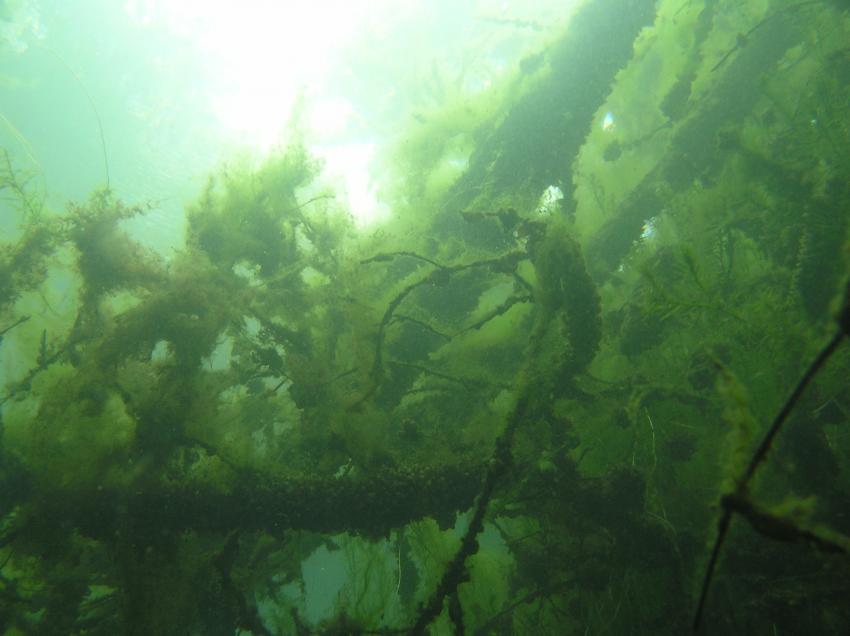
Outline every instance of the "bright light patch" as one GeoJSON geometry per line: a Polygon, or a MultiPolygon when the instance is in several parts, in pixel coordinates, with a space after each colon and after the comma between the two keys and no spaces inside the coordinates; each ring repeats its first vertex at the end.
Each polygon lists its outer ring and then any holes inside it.
{"type": "Polygon", "coordinates": [[[601,126],[603,131],[608,132],[612,131],[614,127],[614,118],[613,114],[609,111],[610,112],[606,112],[603,118],[601,126]]]}
{"type": "Polygon", "coordinates": [[[359,29],[369,12],[358,3],[335,0],[316,1],[308,3],[286,3],[269,0],[244,0],[238,3],[204,0],[127,0],[124,10],[130,18],[143,27],[163,29],[183,41],[192,49],[202,68],[202,76],[197,78],[199,89],[205,93],[224,132],[229,133],[230,141],[265,151],[278,143],[297,97],[307,88],[312,94],[325,80],[329,68],[342,48],[359,29]]]}
{"type": "Polygon", "coordinates": [[[542,194],[538,202],[537,211],[538,215],[543,216],[549,216],[558,209],[560,202],[564,197],[563,191],[558,187],[554,185],[550,185],[542,194]]]}
{"type": "Polygon", "coordinates": [[[657,230],[657,222],[655,217],[651,217],[645,221],[641,228],[641,232],[640,239],[645,241],[652,239],[656,236],[657,230]]]}
{"type": "MultiPolygon", "coordinates": [[[[421,0],[317,0],[296,3],[277,0],[124,0],[124,14],[140,29],[151,30],[151,41],[174,41],[180,52],[178,61],[192,72],[190,91],[193,99],[206,104],[214,117],[214,127],[207,144],[225,153],[234,148],[254,150],[262,154],[287,143],[285,135],[294,110],[303,104],[303,118],[298,121],[309,147],[326,160],[326,169],[331,177],[340,181],[338,192],[347,194],[347,204],[361,227],[386,217],[386,210],[376,199],[368,170],[377,139],[352,104],[340,95],[341,87],[331,76],[347,69],[349,49],[365,38],[377,43],[396,34],[396,29],[416,25],[418,16],[427,27],[429,6],[421,0]]],[[[489,58],[480,73],[472,72],[466,90],[471,92],[488,89],[493,78],[511,64],[498,56],[489,58]]],[[[420,44],[411,40],[410,52],[415,62],[420,44]]],[[[178,63],[164,54],[163,64],[178,63]]],[[[463,165],[449,166],[455,171],[462,170],[463,165]]],[[[492,13],[484,2],[481,11],[492,13]]],[[[395,87],[386,88],[390,99],[395,87]]]]}
{"type": "Polygon", "coordinates": [[[388,208],[377,200],[369,173],[369,168],[378,147],[375,142],[363,142],[334,146],[316,151],[325,161],[325,174],[333,180],[340,180],[350,211],[358,227],[364,227],[384,219],[388,216],[388,208]]]}
{"type": "Polygon", "coordinates": [[[320,131],[321,136],[327,138],[340,138],[350,131],[355,122],[355,114],[353,105],[347,100],[340,98],[328,98],[311,104],[308,115],[312,130],[320,131]]]}
{"type": "Polygon", "coordinates": [[[210,0],[128,0],[123,7],[128,17],[143,28],[161,30],[185,43],[198,69],[197,92],[206,100],[217,121],[222,144],[246,148],[265,153],[285,142],[284,135],[294,108],[303,99],[305,118],[298,122],[306,129],[311,149],[325,160],[326,176],[333,180],[360,227],[384,218],[388,212],[375,198],[368,169],[376,149],[374,141],[349,141],[363,134],[363,123],[350,102],[340,97],[328,79],[332,68],[339,66],[344,47],[367,26],[374,32],[415,1],[403,0],[317,0],[307,3],[287,3],[274,0],[244,0],[238,3],[210,0]]]}

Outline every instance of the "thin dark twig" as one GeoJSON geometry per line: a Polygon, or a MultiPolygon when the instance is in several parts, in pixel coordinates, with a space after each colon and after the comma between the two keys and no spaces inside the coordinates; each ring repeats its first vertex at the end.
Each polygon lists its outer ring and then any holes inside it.
{"type": "Polygon", "coordinates": [[[501,304],[475,323],[466,327],[459,332],[462,334],[474,330],[479,330],[487,323],[507,313],[514,305],[524,303],[533,302],[533,296],[529,295],[513,296],[508,298],[501,304]]]}
{"type": "MultiPolygon", "coordinates": [[[[849,309],[845,306],[839,319],[841,327],[818,355],[801,378],[777,415],[752,457],[736,488],[736,495],[744,497],[748,485],[759,466],[765,459],[776,436],[808,385],[817,374],[841,342],[846,332],[844,322],[849,309]]],[[[710,556],[702,586],[693,624],[694,632],[699,629],[707,595],[721,550],[727,536],[733,513],[732,507],[725,506],[718,524],[718,533],[710,556]]]]}
{"type": "Polygon", "coordinates": [[[7,327],[3,328],[0,332],[0,341],[2,338],[7,332],[30,319],[30,316],[25,315],[21,317],[13,323],[7,327]]]}
{"type": "Polygon", "coordinates": [[[790,413],[796,405],[805,389],[839,345],[845,334],[839,330],[817,356],[800,380],[776,417],[750,461],[739,486],[739,491],[745,489],[758,467],[765,459],[776,436],[790,413]]]}
{"type": "Polygon", "coordinates": [[[359,263],[364,264],[391,260],[397,256],[407,256],[426,261],[437,268],[418,281],[412,283],[403,289],[391,300],[384,313],[376,337],[375,355],[371,373],[371,384],[366,391],[350,408],[356,408],[374,395],[382,382],[384,371],[383,348],[386,331],[393,320],[397,309],[405,299],[417,288],[427,285],[444,286],[450,282],[452,275],[464,271],[477,268],[487,268],[496,273],[513,275],[520,261],[528,257],[525,251],[512,251],[499,256],[458,265],[445,266],[413,252],[398,252],[376,255],[359,263]]]}
{"type": "Polygon", "coordinates": [[[409,633],[415,636],[424,634],[428,626],[442,611],[445,599],[455,593],[459,585],[467,579],[466,560],[477,552],[479,547],[478,536],[483,529],[484,519],[497,482],[513,463],[511,448],[514,435],[520,423],[527,417],[529,408],[529,399],[527,395],[523,395],[516,404],[506,427],[496,442],[494,453],[488,465],[481,491],[477,499],[471,519],[461,542],[461,547],[447,566],[437,587],[425,604],[421,605],[419,615],[409,633]]]}
{"type": "Polygon", "coordinates": [[[791,11],[811,5],[822,4],[824,0],[808,0],[784,7],[767,16],[744,33],[742,33],[737,36],[735,45],[727,51],[717,63],[712,67],[711,72],[714,72],[724,65],[729,58],[737,51],[747,45],[749,37],[755,32],[763,27],[775,18],[791,11]]]}
{"type": "Polygon", "coordinates": [[[408,322],[419,326],[425,330],[445,340],[451,340],[451,336],[443,333],[424,321],[405,315],[395,315],[391,322],[408,322]]]}
{"type": "Polygon", "coordinates": [[[699,599],[693,622],[693,629],[696,633],[700,626],[707,596],[719,556],[730,526],[732,515],[731,509],[725,508],[721,517],[718,523],[718,534],[713,546],[702,585],[699,599]]]}
{"type": "Polygon", "coordinates": [[[490,382],[473,378],[467,378],[449,375],[422,365],[393,360],[389,360],[388,364],[395,366],[416,370],[451,382],[460,384],[469,389],[480,387],[495,387],[503,389],[508,389],[512,388],[512,384],[494,382],[490,382]]]}
{"type": "Polygon", "coordinates": [[[45,50],[49,52],[70,74],[81,89],[88,102],[96,121],[101,145],[102,156],[104,165],[106,185],[107,190],[111,189],[108,155],[103,126],[97,107],[85,84],[80,77],[69,64],[63,58],[50,48],[45,47],[45,50]]]}
{"type": "Polygon", "coordinates": [[[41,372],[53,364],[72,347],[74,343],[70,341],[48,356],[42,357],[38,362],[38,366],[34,367],[20,380],[13,385],[6,395],[0,398],[0,407],[22,391],[27,390],[31,387],[32,380],[41,372]]]}
{"type": "Polygon", "coordinates": [[[441,269],[445,269],[446,267],[431,259],[411,251],[396,251],[398,252],[380,253],[366,259],[360,261],[360,265],[376,262],[386,262],[392,260],[397,257],[407,257],[421,260],[434,266],[441,269]]]}

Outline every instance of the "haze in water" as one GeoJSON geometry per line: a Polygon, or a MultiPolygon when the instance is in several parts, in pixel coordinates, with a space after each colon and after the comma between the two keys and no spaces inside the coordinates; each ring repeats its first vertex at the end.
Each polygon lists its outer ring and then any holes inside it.
{"type": "Polygon", "coordinates": [[[850,632],[848,553],[850,549],[850,345],[850,5],[844,0],[678,0],[270,2],[0,0],[0,635],[568,634],[837,634],[850,632]]]}

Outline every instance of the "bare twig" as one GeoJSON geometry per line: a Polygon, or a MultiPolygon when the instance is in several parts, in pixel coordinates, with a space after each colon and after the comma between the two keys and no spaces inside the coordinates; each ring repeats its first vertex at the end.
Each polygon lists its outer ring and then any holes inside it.
{"type": "MultiPolygon", "coordinates": [[[[803,375],[782,407],[753,455],[734,492],[726,495],[722,500],[723,512],[718,522],[718,530],[706,570],[693,623],[694,632],[699,630],[708,592],[722,547],[727,536],[733,514],[737,512],[746,516],[757,529],[778,527],[769,523],[777,520],[768,517],[748,499],[747,490],[749,483],[760,465],[764,460],[781,428],[807,387],[835,351],[845,336],[850,336],[850,284],[848,284],[842,308],[838,317],[839,329],[818,355],[803,375]]],[[[801,536],[809,540],[815,540],[810,536],[801,536]]],[[[775,536],[769,532],[762,532],[770,536],[775,536]]],[[[822,542],[814,541],[820,545],[827,545],[822,542]]]]}

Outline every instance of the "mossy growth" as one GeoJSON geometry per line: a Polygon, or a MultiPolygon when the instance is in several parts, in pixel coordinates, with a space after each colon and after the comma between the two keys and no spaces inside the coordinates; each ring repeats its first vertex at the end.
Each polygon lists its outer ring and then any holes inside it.
{"type": "Polygon", "coordinates": [[[47,258],[54,250],[57,243],[55,233],[47,224],[37,223],[25,229],[22,237],[14,245],[4,244],[0,246],[0,309],[4,309],[16,301],[24,291],[37,288],[47,277],[47,258]]]}
{"type": "Polygon", "coordinates": [[[141,206],[126,206],[109,190],[102,190],[94,193],[84,205],[69,205],[68,238],[77,251],[77,268],[85,282],[84,301],[94,300],[105,294],[119,290],[149,289],[164,281],[163,265],[155,254],[132,239],[120,226],[121,222],[145,213],[141,206]]]}
{"type": "MultiPolygon", "coordinates": [[[[831,250],[847,236],[842,83],[827,79],[846,67],[846,20],[833,20],[835,32],[789,28],[800,42],[754,87],[736,81],[734,60],[766,49],[755,38],[715,72],[709,70],[739,31],[714,3],[629,3],[658,17],[636,42],[624,41],[621,66],[579,68],[572,61],[595,53],[593,30],[545,56],[538,75],[506,82],[465,110],[460,100],[416,125],[385,167],[393,220],[358,234],[342,204],[321,183],[320,166],[298,142],[256,164],[246,159],[221,170],[188,213],[187,244],[165,260],[142,246],[125,226],[144,210],[103,191],[51,221],[33,214],[0,249],[0,294],[4,365],[24,351],[4,395],[0,454],[0,632],[149,633],[406,631],[438,588],[451,597],[432,627],[515,633],[569,629],[624,633],[681,633],[716,504],[729,463],[736,466],[829,324],[822,311],[841,262],[831,250]],[[336,553],[346,532],[352,574],[333,615],[305,621],[302,562],[321,545],[336,553]],[[541,189],[558,184],[565,197],[546,211],[540,209],[541,189]],[[66,280],[67,301],[53,314],[47,287],[66,280]],[[724,99],[741,94],[738,116],[725,123],[724,99]],[[597,120],[611,109],[615,128],[605,131],[597,120]]],[[[808,609],[800,633],[834,632],[850,620],[841,602],[850,584],[837,566],[745,537],[729,553],[729,598],[751,598],[771,616],[740,606],[716,613],[717,631],[734,631],[731,616],[766,632],[778,611],[790,617],[801,598],[808,609]]],[[[847,351],[837,354],[800,407],[799,425],[774,450],[761,485],[777,501],[786,490],[818,496],[805,502],[827,523],[839,523],[850,484],[840,464],[847,457],[847,351]]],[[[777,533],[794,514],[739,498],[738,508],[777,533]]],[[[836,17],[821,3],[800,3],[798,16],[836,17]]],[[[765,3],[733,14],[742,20],[763,20],[765,3]]],[[[625,10],[600,22],[607,43],[625,10]]],[[[764,24],[786,26],[790,9],[764,24]]]]}
{"type": "Polygon", "coordinates": [[[257,167],[247,163],[230,167],[220,176],[211,178],[202,197],[188,212],[188,242],[191,247],[206,254],[217,267],[229,271],[239,263],[258,268],[258,275],[265,280],[280,275],[297,275],[297,271],[287,271],[286,267],[296,264],[299,254],[299,233],[309,232],[311,227],[300,207],[296,194],[297,189],[309,184],[318,171],[318,165],[308,157],[304,148],[297,145],[257,167]]]}
{"type": "Polygon", "coordinates": [[[81,494],[104,489],[128,487],[134,473],[130,465],[136,426],[136,422],[115,390],[107,386],[99,372],[81,374],[72,366],[66,364],[52,366],[33,380],[30,394],[26,399],[12,403],[4,410],[4,438],[6,451],[19,458],[33,477],[36,488],[46,497],[58,492],[81,494]]]}

